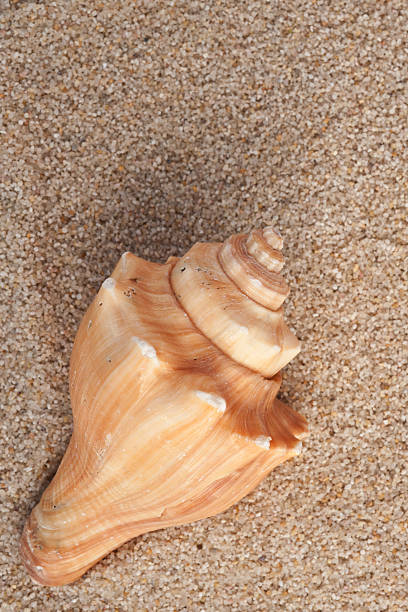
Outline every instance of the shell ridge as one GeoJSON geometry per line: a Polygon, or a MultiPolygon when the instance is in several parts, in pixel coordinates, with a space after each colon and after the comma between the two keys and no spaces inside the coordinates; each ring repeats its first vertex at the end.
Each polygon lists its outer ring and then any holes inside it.
{"type": "Polygon", "coordinates": [[[263,231],[259,230],[254,230],[249,233],[247,239],[247,249],[249,254],[265,267],[272,271],[280,272],[284,264],[283,256],[281,250],[283,247],[283,241],[278,239],[278,240],[267,241],[265,234],[266,227],[263,231]]]}
{"type": "MultiPolygon", "coordinates": [[[[195,323],[190,316],[181,303],[178,298],[172,282],[171,276],[171,272],[177,262],[174,262],[170,271],[169,272],[169,283],[174,299],[177,303],[178,307],[185,313],[194,329],[199,335],[203,336],[214,349],[215,350],[220,353],[227,359],[235,364],[236,364],[235,360],[217,345],[214,344],[210,337],[203,332],[195,323]]],[[[247,366],[243,366],[247,369],[255,374],[260,374],[256,370],[251,368],[247,366]]],[[[241,363],[237,365],[242,365],[241,363]]]]}
{"type": "MultiPolygon", "coordinates": [[[[229,274],[222,262],[220,255],[221,249],[217,252],[217,259],[220,266],[225,274],[233,285],[249,300],[268,311],[277,312],[279,309],[274,310],[274,309],[268,307],[260,301],[256,299],[252,295],[248,295],[238,284],[235,279],[231,276],[229,274]]],[[[257,261],[253,258],[255,262],[257,261]]],[[[247,256],[251,257],[250,255],[247,256]]]]}
{"type": "MultiPolygon", "coordinates": [[[[104,395],[112,380],[120,376],[124,377],[129,366],[133,359],[133,344],[129,341],[129,350],[127,354],[115,364],[111,371],[98,389],[94,399],[92,412],[88,414],[88,418],[81,435],[82,449],[85,453],[85,456],[77,454],[77,458],[81,461],[81,475],[78,477],[82,487],[76,486],[76,492],[77,496],[81,491],[85,491],[85,499],[87,494],[87,484],[89,480],[93,478],[94,474],[90,469],[92,462],[93,454],[98,455],[98,473],[102,472],[104,466],[116,448],[114,444],[109,445],[105,452],[101,453],[101,445],[95,437],[97,432],[92,428],[96,419],[104,418],[104,414],[107,413],[111,415],[110,421],[104,422],[116,431],[117,427],[112,422],[115,417],[111,410],[110,404],[104,400],[104,395]]],[[[145,368],[141,387],[138,384],[138,396],[132,404],[129,404],[127,411],[122,413],[121,418],[121,424],[126,423],[127,416],[130,412],[135,410],[138,404],[142,405],[145,398],[151,391],[151,388],[155,385],[154,380],[149,381],[146,377],[146,370],[145,368]]],[[[73,444],[78,434],[78,419],[74,414],[74,429],[72,437],[73,444]]],[[[147,364],[152,370],[157,367],[156,363],[148,363],[152,361],[145,357],[147,364]]]]}
{"type": "Polygon", "coordinates": [[[270,448],[292,448],[297,444],[301,436],[306,437],[307,431],[304,418],[295,411],[285,404],[276,399],[278,390],[272,389],[265,392],[261,391],[258,398],[256,394],[256,388],[253,392],[254,399],[252,403],[241,406],[237,406],[234,413],[234,407],[232,410],[231,418],[235,420],[235,428],[232,424],[232,430],[253,440],[262,436],[271,438],[270,448]]]}
{"type": "MultiPolygon", "coordinates": [[[[235,282],[241,292],[254,301],[273,311],[279,309],[289,293],[289,289],[282,275],[277,270],[272,270],[260,259],[258,259],[248,252],[248,236],[245,234],[237,234],[229,238],[221,247],[218,254],[218,258],[223,269],[228,278],[235,282]]],[[[283,257],[281,257],[283,266],[283,257]]]]}

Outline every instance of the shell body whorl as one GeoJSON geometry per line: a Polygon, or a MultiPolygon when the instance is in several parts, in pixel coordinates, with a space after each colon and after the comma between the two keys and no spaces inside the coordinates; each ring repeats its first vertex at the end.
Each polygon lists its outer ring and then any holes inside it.
{"type": "Polygon", "coordinates": [[[154,264],[125,252],[111,276],[103,284],[80,324],[71,359],[70,388],[74,422],[73,436],[57,473],[28,520],[22,537],[21,552],[28,571],[37,582],[50,585],[71,583],[103,556],[131,538],[151,530],[193,521],[221,512],[250,492],[276,465],[299,453],[300,440],[308,434],[304,418],[275,398],[282,380],[280,370],[299,350],[299,344],[284,322],[281,305],[289,290],[278,273],[282,266],[281,238],[269,228],[230,238],[226,243],[197,243],[182,259],[172,258],[165,264],[154,264]]]}

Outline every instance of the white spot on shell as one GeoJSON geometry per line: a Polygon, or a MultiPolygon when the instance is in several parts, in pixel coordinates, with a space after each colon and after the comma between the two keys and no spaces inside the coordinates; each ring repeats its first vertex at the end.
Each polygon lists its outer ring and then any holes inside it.
{"type": "Polygon", "coordinates": [[[296,455],[300,455],[302,451],[302,443],[300,440],[294,447],[293,449],[296,454],[296,455]]]}
{"type": "Polygon", "coordinates": [[[198,390],[196,390],[195,393],[198,398],[212,406],[219,412],[224,413],[226,409],[226,403],[225,399],[217,395],[198,390]]]}
{"type": "Polygon", "coordinates": [[[240,325],[238,329],[239,329],[239,331],[243,334],[248,334],[249,332],[249,331],[248,327],[244,326],[242,326],[240,325]]]}
{"type": "Polygon", "coordinates": [[[157,356],[155,348],[146,341],[138,337],[134,336],[133,335],[132,340],[132,341],[138,345],[142,353],[142,355],[147,357],[151,359],[157,360],[157,356]]]}
{"type": "Polygon", "coordinates": [[[38,573],[42,573],[44,570],[43,566],[39,565],[36,565],[35,568],[36,569],[38,573]]]}
{"type": "Polygon", "coordinates": [[[112,439],[112,435],[113,434],[109,433],[105,436],[105,445],[108,446],[110,445],[112,439]]]}
{"type": "Polygon", "coordinates": [[[255,444],[265,449],[269,450],[270,446],[271,437],[262,435],[257,437],[254,440],[255,444]]]}
{"type": "Polygon", "coordinates": [[[113,277],[108,277],[107,280],[106,278],[102,284],[102,288],[109,290],[111,290],[115,287],[116,283],[115,279],[111,278],[113,277]]]}
{"type": "Polygon", "coordinates": [[[127,265],[126,260],[127,256],[130,255],[130,252],[127,251],[122,254],[121,258],[122,272],[126,272],[127,265]]]}
{"type": "Polygon", "coordinates": [[[251,284],[257,287],[257,288],[262,287],[262,282],[257,279],[253,278],[250,278],[250,280],[251,284]]]}

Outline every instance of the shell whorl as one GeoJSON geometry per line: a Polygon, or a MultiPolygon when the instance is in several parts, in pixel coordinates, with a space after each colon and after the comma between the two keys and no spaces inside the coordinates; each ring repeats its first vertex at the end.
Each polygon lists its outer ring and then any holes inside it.
{"type": "Polygon", "coordinates": [[[248,250],[248,236],[244,234],[230,237],[221,248],[219,254],[219,260],[224,271],[245,295],[271,310],[278,310],[289,293],[289,289],[283,278],[277,272],[264,265],[265,257],[269,258],[267,262],[276,263],[276,267],[283,265],[283,258],[280,252],[274,249],[265,250],[255,250],[252,256],[248,250]],[[279,252],[280,258],[276,257],[271,251],[279,252]]]}
{"type": "Polygon", "coordinates": [[[270,378],[292,359],[300,351],[300,344],[283,320],[282,304],[289,292],[288,286],[278,272],[283,264],[281,237],[272,228],[268,227],[263,230],[233,236],[224,243],[199,243],[193,246],[184,257],[176,261],[171,274],[171,283],[177,298],[197,328],[220,349],[237,362],[270,378]]]}
{"type": "Polygon", "coordinates": [[[247,237],[246,241],[248,253],[256,259],[259,263],[269,270],[278,272],[282,269],[284,262],[281,250],[283,246],[283,241],[280,235],[275,232],[272,228],[266,228],[263,230],[253,230],[247,237]]]}

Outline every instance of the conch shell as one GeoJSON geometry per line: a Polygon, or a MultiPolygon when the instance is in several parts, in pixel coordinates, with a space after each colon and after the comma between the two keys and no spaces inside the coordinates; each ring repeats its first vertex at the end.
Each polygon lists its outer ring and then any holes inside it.
{"type": "Polygon", "coordinates": [[[225,243],[196,243],[183,258],[170,257],[166,264],[150,263],[130,253],[124,253],[110,278],[106,279],[84,317],[76,337],[71,360],[70,386],[74,423],[73,435],[58,471],[26,523],[21,544],[22,557],[31,577],[43,585],[60,585],[74,581],[101,558],[131,538],[149,531],[198,520],[223,511],[249,493],[275,466],[299,453],[301,439],[307,435],[306,420],[276,398],[282,379],[280,369],[299,352],[299,343],[283,320],[282,304],[289,290],[279,272],[283,264],[281,237],[270,227],[229,238],[225,243]]]}

